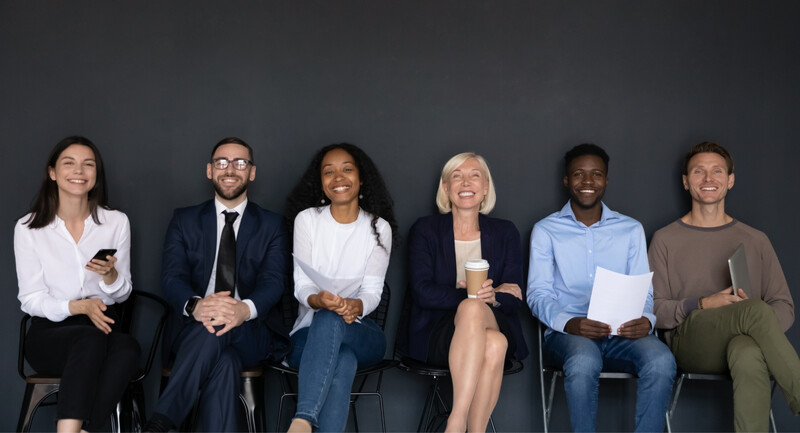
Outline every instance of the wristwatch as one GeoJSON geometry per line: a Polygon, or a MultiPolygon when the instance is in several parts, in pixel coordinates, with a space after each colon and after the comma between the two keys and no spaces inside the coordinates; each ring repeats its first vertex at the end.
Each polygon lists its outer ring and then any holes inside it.
{"type": "Polygon", "coordinates": [[[187,315],[192,316],[193,311],[194,311],[198,302],[200,298],[198,297],[193,297],[188,300],[186,305],[185,307],[185,311],[187,315]]]}

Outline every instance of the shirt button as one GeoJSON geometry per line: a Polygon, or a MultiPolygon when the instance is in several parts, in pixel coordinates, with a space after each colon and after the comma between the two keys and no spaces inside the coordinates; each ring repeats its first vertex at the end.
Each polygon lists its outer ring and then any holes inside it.
{"type": "Polygon", "coordinates": [[[590,249],[587,251],[590,253],[592,253],[592,250],[590,249]]]}

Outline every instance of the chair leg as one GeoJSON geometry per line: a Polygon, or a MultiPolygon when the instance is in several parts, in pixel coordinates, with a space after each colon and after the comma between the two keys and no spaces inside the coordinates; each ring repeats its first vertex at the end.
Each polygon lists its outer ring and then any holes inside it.
{"type": "Polygon", "coordinates": [[[551,378],[546,407],[545,414],[545,432],[549,426],[550,417],[551,417],[554,398],[555,391],[557,383],[558,375],[557,373],[553,372],[551,378]]]}
{"type": "Polygon", "coordinates": [[[417,430],[417,432],[423,432],[423,424],[427,427],[428,419],[432,410],[432,406],[434,402],[435,395],[438,382],[438,376],[433,376],[432,382],[428,393],[427,394],[420,420],[417,430]]]}
{"type": "Polygon", "coordinates": [[[260,421],[264,419],[263,413],[264,409],[263,398],[263,380],[259,377],[250,377],[246,378],[242,378],[242,388],[240,398],[245,410],[248,427],[248,431],[251,433],[264,430],[264,426],[259,425],[260,421]],[[259,423],[256,422],[258,418],[259,423]]]}
{"type": "Polygon", "coordinates": [[[33,416],[40,405],[46,398],[58,392],[59,384],[26,384],[26,387],[17,428],[17,432],[29,432],[33,416]]]}

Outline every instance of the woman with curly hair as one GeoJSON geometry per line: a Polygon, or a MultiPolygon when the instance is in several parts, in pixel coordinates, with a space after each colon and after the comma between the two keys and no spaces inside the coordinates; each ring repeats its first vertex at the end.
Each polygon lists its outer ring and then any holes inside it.
{"type": "Polygon", "coordinates": [[[299,370],[297,411],[290,427],[289,432],[311,432],[313,428],[327,432],[344,431],[348,415],[350,390],[357,368],[375,363],[382,359],[386,348],[385,336],[379,326],[366,316],[379,305],[396,226],[390,196],[374,163],[362,150],[351,144],[342,143],[326,146],[318,152],[288,200],[287,219],[293,227],[294,276],[294,293],[299,303],[298,317],[290,334],[294,345],[287,359],[289,365],[299,370]],[[300,266],[300,261],[327,279],[330,284],[312,280],[300,266]]]}

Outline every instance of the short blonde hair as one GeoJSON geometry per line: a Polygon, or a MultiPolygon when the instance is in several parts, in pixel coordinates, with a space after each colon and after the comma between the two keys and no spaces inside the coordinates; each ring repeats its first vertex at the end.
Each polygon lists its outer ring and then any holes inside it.
{"type": "Polygon", "coordinates": [[[496,201],[496,194],[492,177],[488,165],[483,157],[473,152],[466,152],[455,155],[446,162],[442,170],[440,181],[436,196],[436,203],[440,213],[444,214],[451,211],[451,203],[449,198],[443,187],[443,183],[447,181],[456,169],[469,159],[473,158],[477,160],[488,182],[488,192],[481,204],[479,212],[483,214],[489,214],[494,208],[496,201]]]}

